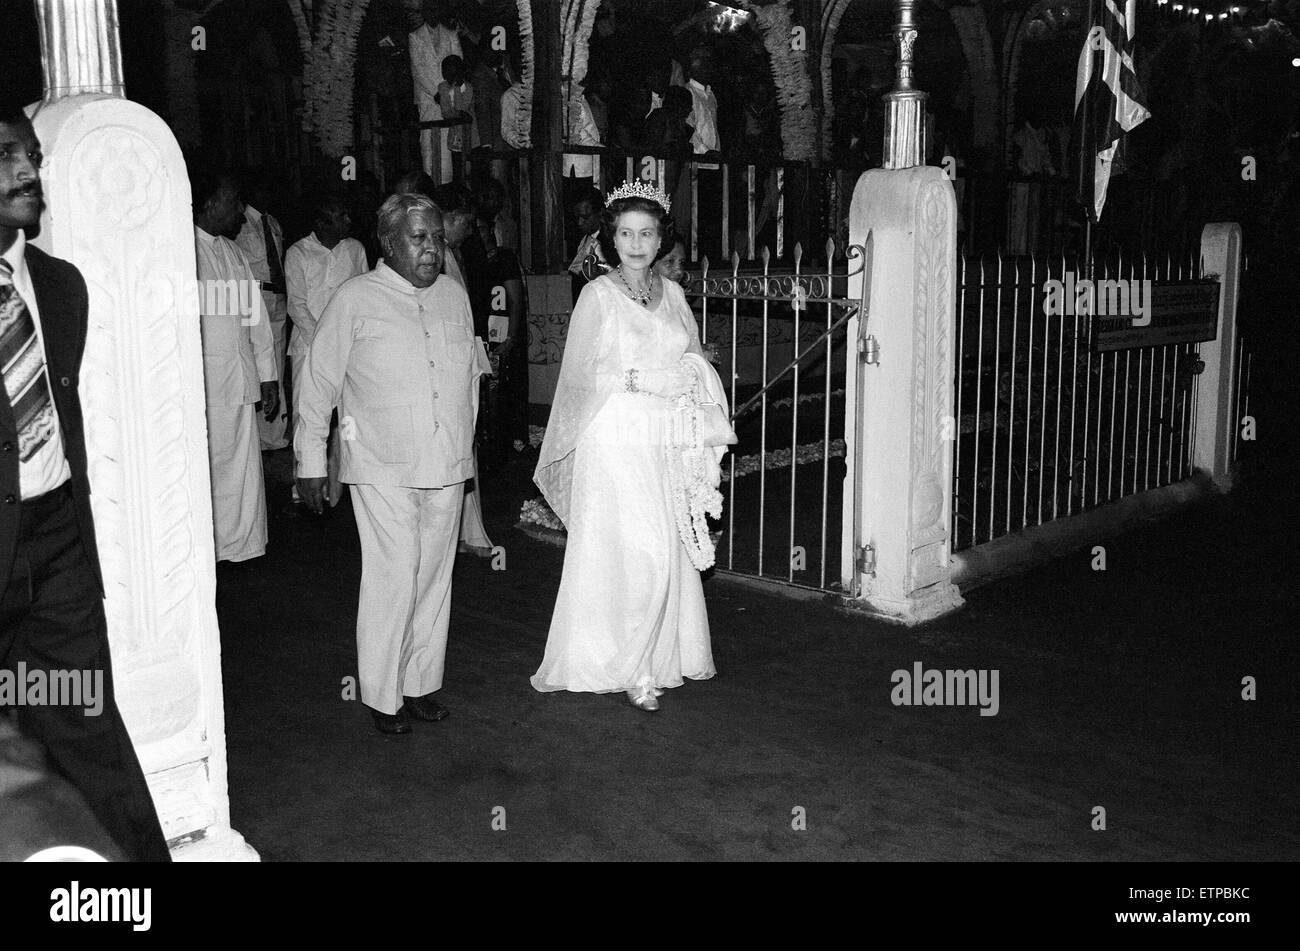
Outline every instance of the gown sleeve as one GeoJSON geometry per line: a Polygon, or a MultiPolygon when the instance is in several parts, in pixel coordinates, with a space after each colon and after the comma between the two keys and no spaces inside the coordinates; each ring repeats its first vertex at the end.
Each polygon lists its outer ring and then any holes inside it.
{"type": "Polygon", "coordinates": [[[558,382],[534,478],[551,508],[563,522],[568,523],[575,451],[587,428],[610,396],[622,386],[622,369],[615,322],[617,317],[605,296],[602,278],[584,286],[571,315],[558,382]]]}

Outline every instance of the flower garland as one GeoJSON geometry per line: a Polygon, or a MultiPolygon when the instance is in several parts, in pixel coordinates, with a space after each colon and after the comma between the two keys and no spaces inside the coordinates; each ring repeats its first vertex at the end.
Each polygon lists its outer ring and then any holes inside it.
{"type": "Polygon", "coordinates": [[[517,0],[521,54],[521,73],[520,80],[522,92],[519,110],[520,124],[526,131],[521,135],[522,148],[531,148],[531,122],[535,73],[534,42],[530,0],[517,0]]]}
{"type": "Polygon", "coordinates": [[[550,507],[542,496],[538,496],[523,503],[519,518],[520,524],[531,525],[536,525],[552,531],[564,532],[565,528],[562,522],[550,507]]]}
{"type": "Polygon", "coordinates": [[[587,72],[589,51],[589,41],[601,0],[569,0],[562,15],[564,33],[563,38],[562,68],[566,67],[561,78],[566,87],[566,94],[561,102],[566,140],[572,140],[571,123],[571,104],[574,98],[574,86],[578,86],[578,96],[582,95],[581,88],[587,72]]]}
{"type": "Polygon", "coordinates": [[[320,148],[329,157],[339,157],[346,153],[354,141],[353,117],[356,47],[369,0],[319,0],[316,5],[309,0],[289,0],[303,55],[303,129],[314,134],[320,148]],[[305,15],[314,5],[316,9],[314,38],[305,15]]]}
{"type": "Polygon", "coordinates": [[[817,130],[811,98],[811,85],[804,55],[796,55],[791,46],[793,23],[789,0],[781,0],[760,6],[752,0],[738,0],[742,5],[753,12],[768,52],[782,118],[781,125],[784,158],[796,161],[809,161],[817,159],[816,146],[817,130]]]}
{"type": "Polygon", "coordinates": [[[704,446],[699,423],[699,400],[693,392],[678,397],[675,402],[677,418],[682,424],[673,427],[673,431],[682,433],[681,442],[671,438],[664,447],[668,479],[678,534],[694,567],[701,571],[711,568],[715,561],[715,545],[707,524],[706,515],[720,518],[723,498],[708,474],[705,455],[714,453],[713,447],[704,446]]]}
{"type": "Polygon", "coordinates": [[[828,19],[824,13],[821,65],[822,97],[823,107],[822,129],[823,141],[823,158],[830,159],[832,147],[832,123],[834,118],[832,69],[834,40],[839,27],[839,23],[848,7],[849,2],[841,2],[831,8],[828,19]]]}

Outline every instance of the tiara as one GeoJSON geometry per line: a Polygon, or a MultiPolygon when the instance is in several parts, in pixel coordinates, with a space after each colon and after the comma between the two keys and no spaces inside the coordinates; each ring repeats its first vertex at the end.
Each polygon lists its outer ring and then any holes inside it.
{"type": "Polygon", "coordinates": [[[620,199],[636,197],[650,200],[660,205],[667,214],[671,209],[671,202],[663,190],[657,186],[639,181],[626,182],[611,192],[605,203],[606,207],[620,199]]]}

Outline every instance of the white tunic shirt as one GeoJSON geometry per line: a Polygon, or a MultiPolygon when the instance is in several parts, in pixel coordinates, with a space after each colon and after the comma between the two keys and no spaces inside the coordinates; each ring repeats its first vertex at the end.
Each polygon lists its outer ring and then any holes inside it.
{"type": "Polygon", "coordinates": [[[332,248],[325,247],[313,233],[290,246],[285,259],[285,274],[288,298],[288,312],[293,321],[288,352],[306,355],[318,323],[333,295],[343,283],[367,271],[367,262],[363,246],[354,238],[344,238],[332,248]]]}
{"type": "Polygon", "coordinates": [[[206,396],[208,404],[229,406],[256,403],[261,399],[260,382],[275,382],[277,375],[273,333],[263,305],[260,290],[243,251],[227,238],[212,235],[195,225],[196,256],[206,396]]]}
{"type": "Polygon", "coordinates": [[[294,446],[300,479],[326,476],[326,440],[332,408],[339,407],[342,482],[433,489],[462,482],[474,475],[473,439],[478,397],[478,369],[469,300],[461,284],[442,274],[428,288],[417,288],[382,262],[374,270],[342,284],[324,312],[307,355],[294,446]]]}

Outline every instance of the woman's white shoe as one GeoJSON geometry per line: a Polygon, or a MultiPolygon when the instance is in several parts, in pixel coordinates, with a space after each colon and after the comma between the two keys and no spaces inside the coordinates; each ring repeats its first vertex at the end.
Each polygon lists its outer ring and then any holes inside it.
{"type": "Polygon", "coordinates": [[[659,710],[660,706],[656,697],[663,692],[648,684],[627,691],[627,695],[631,704],[644,711],[651,712],[659,710]]]}

